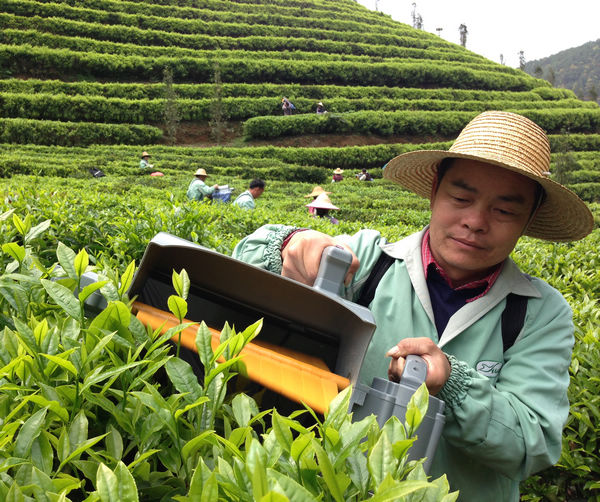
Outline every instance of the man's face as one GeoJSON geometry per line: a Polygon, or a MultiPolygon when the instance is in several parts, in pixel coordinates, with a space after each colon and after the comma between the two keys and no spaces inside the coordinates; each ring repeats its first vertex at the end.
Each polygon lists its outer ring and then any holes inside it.
{"type": "Polygon", "coordinates": [[[252,194],[254,199],[256,199],[260,197],[263,193],[264,192],[264,188],[255,187],[255,188],[249,190],[252,194]]]}
{"type": "Polygon", "coordinates": [[[431,201],[430,244],[433,255],[456,286],[485,276],[490,268],[504,260],[510,254],[528,222],[535,198],[536,183],[528,178],[501,168],[473,160],[457,159],[444,176],[431,201]]]}

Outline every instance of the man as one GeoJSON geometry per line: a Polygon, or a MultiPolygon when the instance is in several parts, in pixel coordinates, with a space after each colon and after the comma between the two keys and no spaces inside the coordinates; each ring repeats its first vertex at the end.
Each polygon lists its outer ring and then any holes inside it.
{"type": "Polygon", "coordinates": [[[255,179],[250,182],[249,189],[242,193],[234,200],[233,204],[243,209],[249,210],[256,209],[255,200],[260,197],[263,193],[266,185],[264,181],[260,179],[255,179]]]}
{"type": "Polygon", "coordinates": [[[484,112],[468,123],[449,151],[418,151],[400,155],[388,163],[383,176],[431,200],[431,221],[425,229],[396,243],[387,243],[376,231],[364,230],[354,235],[334,238],[312,231],[300,231],[291,227],[267,225],[241,241],[233,252],[236,257],[312,285],[323,249],[332,244],[344,246],[354,254],[346,281],[346,296],[356,300],[382,252],[394,260],[382,277],[369,304],[378,325],[363,362],[359,379],[369,385],[375,376],[399,380],[407,354],[421,355],[428,364],[426,384],[430,392],[446,402],[446,423],[429,473],[436,478],[446,473],[452,490],[460,490],[460,501],[518,501],[520,481],[558,461],[561,450],[561,431],[568,414],[568,369],[574,340],[570,308],[560,293],[539,279],[523,274],[509,256],[521,234],[557,242],[583,238],[593,228],[593,216],[577,195],[549,179],[550,147],[544,131],[525,117],[507,112],[484,112]],[[502,318],[510,293],[526,299],[526,316],[515,341],[504,350],[502,318]]]}
{"type": "Polygon", "coordinates": [[[144,151],[141,156],[141,158],[139,166],[140,169],[144,169],[153,168],[154,166],[149,163],[150,154],[149,156],[148,152],[144,151]]]}
{"type": "Polygon", "coordinates": [[[202,201],[204,197],[210,197],[218,187],[218,185],[214,185],[210,187],[206,185],[205,181],[208,176],[204,168],[200,168],[194,174],[195,178],[188,187],[186,195],[189,199],[193,200],[202,201]]]}

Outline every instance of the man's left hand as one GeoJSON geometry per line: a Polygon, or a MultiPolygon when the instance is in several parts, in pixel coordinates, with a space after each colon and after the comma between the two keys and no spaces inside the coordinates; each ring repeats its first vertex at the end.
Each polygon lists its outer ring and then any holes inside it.
{"type": "Polygon", "coordinates": [[[451,368],[450,364],[446,356],[438,346],[431,339],[424,337],[418,338],[408,338],[404,339],[386,353],[386,357],[392,357],[388,371],[388,378],[392,381],[399,382],[405,363],[405,358],[409,355],[417,355],[422,357],[426,362],[428,367],[426,380],[425,383],[431,395],[436,395],[442,388],[450,376],[451,368]]]}

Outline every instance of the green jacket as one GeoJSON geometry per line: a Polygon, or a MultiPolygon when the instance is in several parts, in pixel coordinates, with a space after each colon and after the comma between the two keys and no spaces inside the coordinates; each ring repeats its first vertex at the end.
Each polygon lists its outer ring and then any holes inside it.
{"type": "MultiPolygon", "coordinates": [[[[452,366],[451,376],[437,397],[444,400],[446,421],[429,474],[436,477],[446,474],[453,490],[461,490],[459,500],[480,502],[517,501],[519,497],[519,482],[534,473],[554,464],[559,458],[561,450],[561,432],[569,411],[567,392],[571,352],[574,341],[571,309],[560,293],[541,280],[524,276],[512,260],[507,259],[496,282],[486,295],[466,305],[452,316],[440,338],[437,333],[421,260],[421,232],[389,245],[376,231],[364,230],[354,235],[339,237],[353,249],[360,261],[360,267],[345,292],[347,298],[355,300],[372,267],[382,251],[398,259],[381,279],[370,308],[376,321],[377,327],[363,363],[359,379],[369,385],[375,375],[386,379],[389,362],[384,353],[404,337],[426,336],[436,341],[448,356],[452,366]],[[512,347],[503,353],[501,330],[501,319],[506,297],[511,292],[529,297],[526,319],[522,331],[512,347]]],[[[278,273],[281,269],[280,245],[293,227],[266,225],[241,241],[232,256],[278,273]]]]}
{"type": "Polygon", "coordinates": [[[234,200],[233,204],[238,206],[243,209],[255,209],[255,205],[254,198],[250,191],[247,190],[242,193],[234,200]]]}
{"type": "Polygon", "coordinates": [[[201,179],[195,178],[190,184],[187,190],[187,197],[192,200],[202,201],[205,196],[212,195],[215,189],[206,185],[201,179]]]}

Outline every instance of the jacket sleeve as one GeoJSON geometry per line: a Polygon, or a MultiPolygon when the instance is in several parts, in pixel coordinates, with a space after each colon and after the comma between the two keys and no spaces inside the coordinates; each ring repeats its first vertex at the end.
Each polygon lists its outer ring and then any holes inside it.
{"type": "Polygon", "coordinates": [[[282,269],[281,246],[285,239],[296,227],[284,225],[270,224],[261,227],[251,234],[242,239],[233,250],[232,257],[278,274],[280,274],[282,269]]]}
{"type": "MultiPolygon", "coordinates": [[[[272,272],[280,274],[282,266],[281,251],[281,246],[286,237],[298,227],[276,224],[269,224],[261,227],[251,234],[242,239],[233,250],[232,257],[241,260],[272,272]]],[[[370,230],[362,230],[352,236],[341,235],[334,238],[339,242],[348,244],[360,260],[360,267],[348,288],[347,295],[351,298],[356,290],[360,288],[372,266],[381,252],[378,243],[384,241],[378,232],[370,230]]]]}
{"type": "Polygon", "coordinates": [[[536,280],[543,292],[543,297],[529,299],[527,316],[522,332],[514,345],[504,353],[504,364],[495,383],[455,357],[449,356],[452,368],[450,378],[438,396],[446,402],[447,409],[444,436],[448,442],[463,450],[465,454],[513,479],[520,480],[556,463],[561,454],[561,433],[569,412],[567,393],[569,382],[569,368],[574,340],[571,309],[560,293],[541,281],[536,280]]]}

